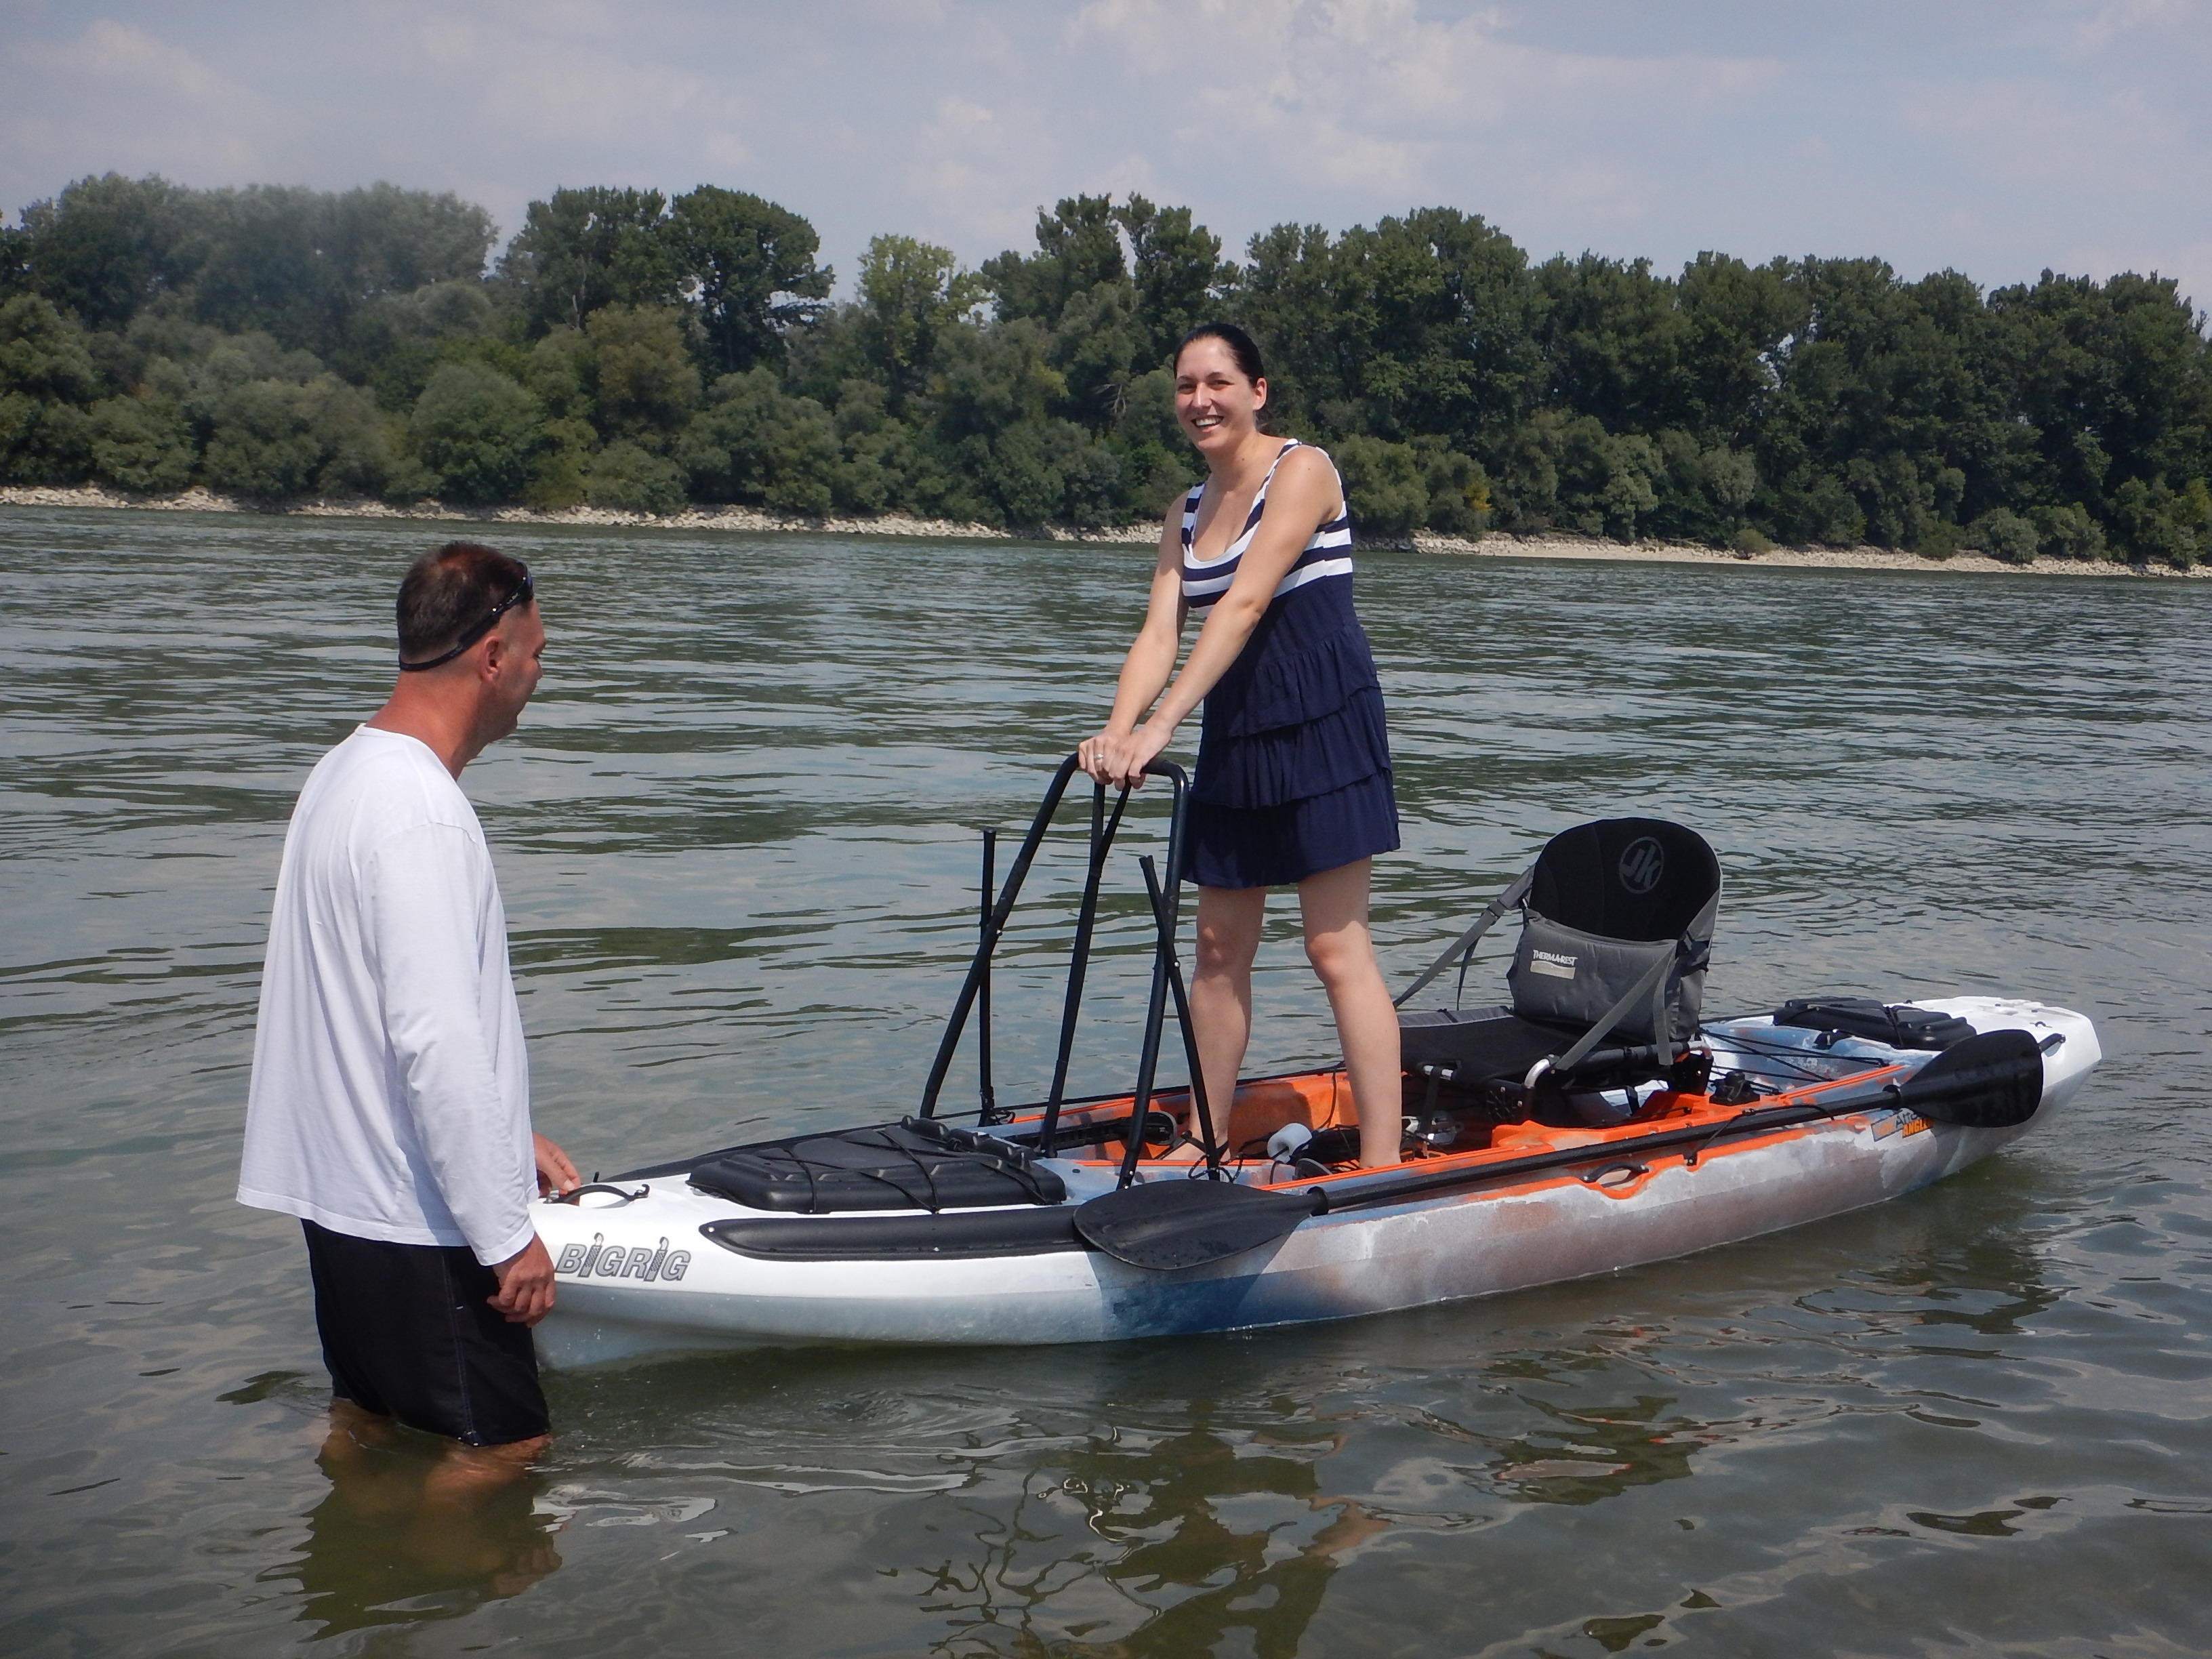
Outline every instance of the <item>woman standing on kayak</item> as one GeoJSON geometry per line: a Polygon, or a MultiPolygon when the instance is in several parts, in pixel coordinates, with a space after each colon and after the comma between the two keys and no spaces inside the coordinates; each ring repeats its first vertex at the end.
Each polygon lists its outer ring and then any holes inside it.
{"type": "Polygon", "coordinates": [[[1107,786],[1133,787],[1186,716],[1205,703],[1182,877],[1198,885],[1196,965],[1189,994],[1206,1088],[1224,1126],[1250,1030],[1251,976],[1268,887],[1297,887],[1307,952],[1333,1006],[1361,1132],[1361,1164],[1372,1167],[1399,1162],[1401,1100],[1397,1019],[1372,947],[1368,925],[1371,854],[1397,848],[1399,833],[1379,681],[1352,601],[1351,529],[1340,479],[1323,451],[1260,429],[1267,389],[1258,348],[1242,330],[1218,322],[1195,328],[1177,349],[1176,416],[1210,471],[1164,522],[1146,620],[1125,660],[1108,724],[1078,749],[1083,769],[1107,786]],[[1181,673],[1175,672],[1185,617],[1196,614],[1203,624],[1181,673]]]}

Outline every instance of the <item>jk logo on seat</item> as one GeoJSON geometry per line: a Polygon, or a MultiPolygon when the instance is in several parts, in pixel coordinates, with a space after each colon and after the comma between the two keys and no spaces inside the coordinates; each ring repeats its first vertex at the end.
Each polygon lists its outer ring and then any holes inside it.
{"type": "Polygon", "coordinates": [[[1633,842],[1622,853],[1618,867],[1619,878],[1625,890],[1632,895],[1641,896],[1650,892],[1660,883],[1664,869],[1664,851],[1658,840],[1647,836],[1633,842]]]}

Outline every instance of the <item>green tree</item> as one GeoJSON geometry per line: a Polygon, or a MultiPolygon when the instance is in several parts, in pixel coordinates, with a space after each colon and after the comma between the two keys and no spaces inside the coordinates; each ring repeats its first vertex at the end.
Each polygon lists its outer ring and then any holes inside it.
{"type": "Polygon", "coordinates": [[[1547,401],[1599,419],[1610,431],[1652,433],[1689,418],[1680,360],[1686,320],[1674,283],[1653,275],[1649,260],[1616,261],[1587,252],[1576,260],[1557,256],[1534,270],[1534,285],[1541,301],[1537,337],[1547,363],[1547,401]]]}
{"type": "Polygon", "coordinates": [[[96,477],[121,489],[140,494],[164,494],[181,490],[190,483],[198,457],[191,425],[175,402],[163,398],[115,397],[93,405],[88,442],[96,477]]]}
{"type": "Polygon", "coordinates": [[[1430,509],[1430,492],[1417,453],[1411,445],[1393,443],[1361,434],[1340,440],[1332,451],[1344,481],[1347,501],[1356,528],[1365,536],[1398,538],[1426,525],[1430,509]]]}
{"type": "Polygon", "coordinates": [[[735,372],[781,358],[785,332],[818,316],[835,279],[831,269],[815,264],[819,240],[808,221],[757,196],[703,184],[672,202],[665,234],[699,319],[707,358],[717,372],[735,372]]]}
{"type": "Polygon", "coordinates": [[[700,401],[701,378],[686,349],[683,313],[672,307],[648,307],[615,304],[593,311],[586,323],[594,418],[601,431],[611,438],[629,439],[658,448],[679,429],[700,401]]]}
{"type": "Polygon", "coordinates": [[[1745,524],[1746,510],[1759,491],[1759,477],[1753,456],[1723,443],[1704,448],[1693,434],[1678,428],[1662,428],[1652,440],[1663,469],[1652,483],[1657,501],[1642,526],[1651,534],[1669,538],[1703,541],[1714,545],[1729,544],[1745,524]]]}
{"type": "Polygon", "coordinates": [[[91,424],[85,406],[99,395],[103,382],[76,320],[42,296],[21,294],[0,304],[0,482],[30,484],[79,483],[91,466],[91,424]]]}
{"type": "Polygon", "coordinates": [[[1056,322],[1070,300],[1102,283],[1126,283],[1128,272],[1111,197],[1082,195],[1060,200],[1050,214],[1040,211],[1036,228],[1036,252],[1024,256],[1009,251],[984,262],[981,271],[1003,319],[1032,319],[1048,326],[1056,322]]]}
{"type": "Polygon", "coordinates": [[[1119,460],[1073,421],[1042,419],[1010,424],[987,442],[971,438],[969,453],[975,460],[988,460],[978,470],[986,480],[1000,522],[1029,528],[1059,520],[1091,526],[1108,521],[1118,495],[1119,460]]]}
{"type": "Polygon", "coordinates": [[[1729,256],[1706,252],[1686,264],[1674,285],[1682,322],[1674,348],[1681,423],[1703,443],[1719,443],[1741,448],[1749,444],[1780,380],[1777,367],[1783,347],[1804,320],[1802,299],[1790,289],[1786,260],[1755,268],[1729,256]]]}
{"type": "Polygon", "coordinates": [[[300,387],[276,380],[258,380],[225,388],[204,406],[211,430],[202,460],[203,475],[212,487],[259,498],[277,498],[305,493],[311,489],[324,452],[299,398],[300,387]]]}
{"type": "Polygon", "coordinates": [[[1499,444],[1540,398],[1544,365],[1534,329],[1538,301],[1523,254],[1503,232],[1455,210],[1437,207],[1352,228],[1334,240],[1319,227],[1280,226],[1255,237],[1232,304],[1266,349],[1283,403],[1281,420],[1334,434],[1367,433],[1399,441],[1423,433],[1443,436],[1455,447],[1479,458],[1499,444]]]}
{"type": "Polygon", "coordinates": [[[1141,353],[1146,369],[1164,366],[1170,353],[1192,327],[1218,314],[1224,290],[1236,279],[1236,267],[1221,260],[1221,240],[1194,220],[1188,207],[1157,207],[1142,196],[1133,194],[1111,216],[1128,238],[1137,310],[1150,337],[1141,353]]]}
{"type": "Polygon", "coordinates": [[[1981,550],[2002,562],[2018,564],[2030,563],[2039,550],[2040,537],[2034,524],[2004,507],[1995,507],[1983,514],[1968,526],[1958,542],[1961,547],[1981,550]]]}
{"type": "Polygon", "coordinates": [[[2207,534],[2212,532],[2212,513],[2207,511],[2206,485],[2199,479],[2184,491],[2175,491],[2163,480],[2136,477],[2124,480],[2113,493],[2109,507],[2115,538],[2136,562],[2160,560],[2179,568],[2189,569],[2208,549],[2207,534]]]}
{"type": "Polygon", "coordinates": [[[2106,556],[2106,543],[2102,526],[2080,502],[2062,506],[2036,507],[2030,515],[2038,534],[2038,551],[2048,556],[2096,560],[2106,556]]]}
{"type": "Polygon", "coordinates": [[[356,383],[368,385],[385,408],[398,412],[411,408],[433,370],[443,362],[492,360],[507,354],[503,319],[483,283],[470,279],[450,279],[375,298],[361,307],[349,319],[344,341],[328,360],[334,370],[356,383]]]}
{"type": "Polygon", "coordinates": [[[209,432],[201,459],[201,473],[211,486],[258,498],[281,498],[313,492],[350,495],[380,491],[389,465],[381,422],[368,395],[325,373],[300,383],[273,378],[246,380],[215,389],[196,402],[209,432]]]}
{"type": "Polygon", "coordinates": [[[1860,533],[1887,545],[1917,548],[1954,544],[1957,523],[2001,497],[2023,434],[2006,420],[2003,384],[1987,374],[1986,312],[1972,283],[1948,271],[1906,285],[1880,259],[1806,259],[1790,268],[1787,283],[1801,305],[1800,321],[1771,360],[1777,382],[1759,419],[1758,446],[1761,475],[1778,481],[1770,505],[1775,523],[1786,538],[1832,539],[1850,516],[1860,520],[1860,533]],[[1849,516],[1834,511],[1837,485],[1853,504],[1849,516]]]}
{"type": "Polygon", "coordinates": [[[1543,409],[1525,423],[1505,446],[1497,489],[1508,527],[1522,532],[1560,528],[1585,535],[1632,540],[1659,504],[1658,487],[1666,465],[1656,443],[1641,434],[1610,434],[1595,417],[1543,409]]]}
{"type": "Polygon", "coordinates": [[[179,295],[188,287],[204,254],[195,234],[192,193],[154,175],[134,180],[112,173],[76,181],[54,198],[26,206],[14,244],[20,285],[76,313],[88,328],[115,329],[126,325],[136,313],[165,295],[179,295]]]}
{"type": "Polygon", "coordinates": [[[906,237],[886,234],[872,239],[860,263],[858,301],[851,314],[851,331],[861,362],[888,391],[890,410],[899,413],[926,385],[942,337],[965,324],[987,292],[981,275],[962,271],[951,251],[906,237]]]}
{"type": "Polygon", "coordinates": [[[2122,273],[2103,283],[2045,273],[2037,283],[1995,290],[1987,305],[2010,388],[2008,415],[2033,447],[2033,458],[2010,493],[2015,506],[2082,506],[2130,557],[2166,556],[2159,549],[2180,547],[2155,504],[2212,465],[2212,353],[2195,314],[2172,280],[2122,273]],[[2131,481],[2142,486],[2121,500],[2120,491],[2131,481]]]}
{"type": "Polygon", "coordinates": [[[592,340],[584,330],[562,326],[551,330],[532,346],[520,377],[553,420],[588,422],[593,412],[592,390],[596,374],[596,355],[592,340]]]}
{"type": "Polygon", "coordinates": [[[99,395],[104,383],[79,324],[41,295],[20,295],[0,304],[0,390],[49,403],[86,404],[99,395]]]}
{"type": "Polygon", "coordinates": [[[1137,293],[1124,282],[1102,282],[1068,301],[1052,331],[1047,357],[1065,384],[1064,411],[1091,429],[1101,433],[1118,424],[1126,409],[1129,385],[1143,361],[1150,356],[1149,331],[1139,313],[1137,293]]]}
{"type": "Polygon", "coordinates": [[[486,212],[449,194],[436,195],[381,184],[338,193],[266,185],[195,194],[189,210],[198,262],[188,292],[193,315],[225,331],[263,330],[288,345],[327,354],[343,347],[352,317],[362,305],[383,295],[408,292],[437,282],[479,278],[494,233],[486,212]]]}
{"type": "Polygon", "coordinates": [[[1412,445],[1429,499],[1423,521],[1431,528],[1444,533],[1468,538],[1480,536],[1490,526],[1492,507],[1490,481],[1481,465],[1472,458],[1451,448],[1444,439],[1432,434],[1416,436],[1412,445]]]}
{"type": "Polygon", "coordinates": [[[434,371],[416,404],[409,422],[416,449],[437,494],[466,503],[514,500],[523,492],[542,438],[543,408],[535,397],[510,378],[483,364],[449,363],[434,371]]]}
{"type": "Polygon", "coordinates": [[[523,228],[511,243],[499,265],[501,280],[515,293],[530,332],[534,336],[562,325],[581,330],[592,312],[605,305],[665,306],[679,302],[685,276],[662,226],[667,201],[659,191],[592,187],[556,190],[547,200],[530,203],[523,228]]]}
{"type": "Polygon", "coordinates": [[[667,514],[681,511],[687,504],[684,469],[675,461],[627,440],[612,442],[588,461],[584,471],[584,494],[594,505],[627,511],[667,514]]]}
{"type": "Polygon", "coordinates": [[[1192,324],[1215,313],[1219,287],[1231,273],[1219,259],[1219,242],[1182,208],[1161,208],[1139,195],[1117,206],[1109,196],[1079,196],[1063,199],[1037,220],[1035,252],[1025,256],[1009,252],[985,263],[981,271],[1002,322],[1029,320],[1043,325],[1048,335],[1048,357],[1066,386],[1054,410],[1103,435],[1121,424],[1133,381],[1159,367],[1192,324]]]}
{"type": "Polygon", "coordinates": [[[787,396],[772,370],[758,368],[717,380],[706,409],[694,420],[677,448],[676,459],[687,470],[694,495],[703,500],[753,503],[787,512],[821,516],[833,505],[833,486],[842,456],[839,437],[828,410],[814,399],[787,396]]]}

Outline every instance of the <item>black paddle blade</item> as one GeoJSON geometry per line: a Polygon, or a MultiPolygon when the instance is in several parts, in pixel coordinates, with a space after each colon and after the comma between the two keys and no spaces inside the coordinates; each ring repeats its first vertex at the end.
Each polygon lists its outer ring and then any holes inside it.
{"type": "Polygon", "coordinates": [[[1173,1180],[1130,1187],[1088,1200],[1075,1210],[1073,1222],[1080,1236],[1096,1248],[1131,1266],[1161,1271],[1201,1267],[1283,1237],[1316,1211],[1316,1200],[1310,1195],[1275,1193],[1224,1182],[1173,1180]]]}
{"type": "Polygon", "coordinates": [[[2027,1122],[2040,1106],[2043,1086],[2043,1056],[2034,1036],[2026,1030],[2007,1030],[1978,1035],[1942,1051],[1900,1087],[1899,1103],[1931,1121],[1975,1127],[2011,1127],[2027,1122]]]}

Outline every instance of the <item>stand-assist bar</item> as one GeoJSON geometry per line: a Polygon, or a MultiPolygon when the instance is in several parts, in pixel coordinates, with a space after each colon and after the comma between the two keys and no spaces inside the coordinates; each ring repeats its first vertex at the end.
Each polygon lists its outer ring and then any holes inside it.
{"type": "Polygon", "coordinates": [[[1104,811],[1104,786],[1094,784],[1090,827],[1088,865],[1071,952],[1055,1062],[1047,1099],[1042,1146],[1049,1152],[1063,1103],[1093,939],[1106,859],[1120,825],[1129,799],[1127,791],[1119,792],[1109,818],[1104,811]]]}
{"type": "MultiPolygon", "coordinates": [[[[1079,766],[1073,753],[1058,766],[994,902],[987,896],[977,946],[925,1083],[919,1115],[926,1119],[936,1115],[941,1092],[969,1015],[980,1003],[988,1010],[992,963],[1024,883],[1079,766]]],[[[1128,792],[1123,790],[1109,814],[1105,808],[1103,786],[1094,786],[1086,878],[1071,958],[1053,1086],[1039,1142],[1040,1150],[1051,1153],[1096,923],[1099,893],[1108,854],[1126,810],[1128,792]]],[[[1144,769],[1147,775],[1164,777],[1173,786],[1168,848],[1170,870],[1178,868],[1188,781],[1181,768],[1156,759],[1144,769]]],[[[1147,1048],[1156,1060],[1164,1005],[1166,969],[1156,943],[1153,996],[1147,1017],[1147,1048]]],[[[979,1032],[985,1079],[988,1079],[988,1030],[979,1032]]],[[[1147,1066],[1141,1079],[1148,1097],[1151,1070],[1147,1066]]],[[[992,1110],[995,1103],[987,1096],[983,1107],[992,1110]]]]}
{"type": "MultiPolygon", "coordinates": [[[[1158,935],[1158,954],[1164,965],[1185,1051],[1192,1100],[1199,1121],[1209,1180],[1227,1180],[1223,1165],[1227,1125],[1217,1136],[1201,1065],[1187,989],[1176,952],[1177,904],[1162,889],[1152,857],[1145,854],[1139,860],[1158,935]]],[[[1143,1137],[1136,1133],[1125,1153],[1120,1184],[1127,1187],[1133,1178],[1138,1147],[1143,1137]]],[[[1142,1109],[1133,1113],[1133,1125],[1142,1126],[1142,1109]]]]}
{"type": "Polygon", "coordinates": [[[978,990],[978,1054],[979,1123],[988,1127],[1002,1121],[996,1102],[992,1060],[991,954],[989,949],[998,829],[987,826],[982,831],[982,862],[979,896],[979,951],[984,955],[984,975],[978,990]]]}

